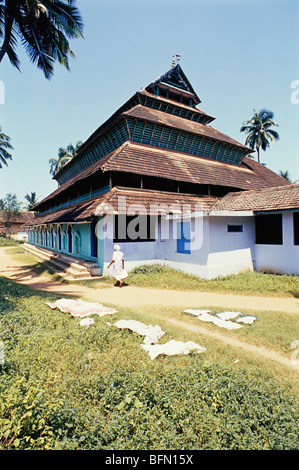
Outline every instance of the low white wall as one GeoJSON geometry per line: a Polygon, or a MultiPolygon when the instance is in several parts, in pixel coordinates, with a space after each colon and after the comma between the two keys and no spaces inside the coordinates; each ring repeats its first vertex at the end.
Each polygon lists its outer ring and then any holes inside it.
{"type": "Polygon", "coordinates": [[[262,271],[284,274],[295,274],[299,275],[299,246],[294,245],[293,212],[287,212],[283,214],[283,245],[256,245],[255,251],[256,253],[256,261],[255,263],[257,271],[262,271]]]}

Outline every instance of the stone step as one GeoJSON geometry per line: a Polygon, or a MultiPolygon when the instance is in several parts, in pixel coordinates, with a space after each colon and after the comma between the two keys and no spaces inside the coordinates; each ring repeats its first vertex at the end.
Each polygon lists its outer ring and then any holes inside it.
{"type": "Polygon", "coordinates": [[[80,278],[85,279],[97,277],[101,277],[101,269],[95,262],[78,259],[74,257],[48,249],[42,247],[38,247],[27,243],[24,243],[23,247],[29,252],[61,269],[65,273],[71,277],[76,279],[80,278]]]}

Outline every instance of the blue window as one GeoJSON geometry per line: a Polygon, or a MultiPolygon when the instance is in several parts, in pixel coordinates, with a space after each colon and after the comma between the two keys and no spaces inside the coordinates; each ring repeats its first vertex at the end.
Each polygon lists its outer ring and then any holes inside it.
{"type": "Polygon", "coordinates": [[[189,254],[191,253],[190,246],[190,222],[181,222],[178,226],[177,250],[178,253],[182,253],[189,254]]]}

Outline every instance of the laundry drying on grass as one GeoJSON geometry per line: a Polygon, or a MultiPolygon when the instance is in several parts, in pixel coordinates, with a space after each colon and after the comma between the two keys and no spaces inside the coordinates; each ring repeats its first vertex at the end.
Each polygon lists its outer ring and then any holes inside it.
{"type": "Polygon", "coordinates": [[[95,314],[99,316],[109,315],[117,313],[117,309],[105,307],[99,303],[85,301],[80,299],[66,299],[62,298],[64,299],[60,299],[53,303],[45,303],[52,309],[58,308],[61,312],[65,313],[69,313],[75,317],[79,317],[83,318],[90,315],[95,314]]]}
{"type": "Polygon", "coordinates": [[[88,327],[94,324],[94,319],[92,318],[84,318],[79,322],[80,326],[83,326],[88,327]]]}
{"type": "Polygon", "coordinates": [[[171,340],[166,343],[162,344],[140,344],[141,348],[148,352],[149,355],[152,360],[156,358],[157,356],[161,355],[165,355],[172,356],[182,354],[189,354],[193,351],[199,353],[203,353],[207,349],[191,341],[186,342],[171,340]]]}
{"type": "Polygon", "coordinates": [[[215,324],[219,327],[231,330],[242,328],[244,326],[240,323],[251,325],[257,318],[256,316],[248,315],[244,315],[240,312],[226,311],[212,314],[211,310],[203,309],[191,309],[193,308],[184,310],[184,312],[192,316],[192,317],[196,317],[201,321],[215,324]]]}
{"type": "Polygon", "coordinates": [[[241,315],[243,314],[241,312],[225,311],[224,312],[216,313],[215,315],[223,320],[228,320],[235,319],[241,315]]]}
{"type": "MultiPolygon", "coordinates": [[[[207,349],[191,341],[186,342],[171,340],[163,344],[158,344],[158,341],[164,336],[165,332],[161,329],[159,325],[152,326],[151,324],[147,325],[141,322],[134,320],[120,320],[112,325],[120,329],[128,329],[135,332],[144,337],[143,343],[139,346],[147,352],[152,360],[161,355],[166,355],[171,356],[183,354],[189,354],[192,350],[202,354],[207,349]]],[[[110,322],[107,323],[112,326],[110,322]]]]}
{"type": "Polygon", "coordinates": [[[190,308],[192,309],[187,309],[183,312],[190,314],[192,316],[197,316],[197,317],[206,313],[211,313],[211,311],[206,309],[194,309],[190,308]]]}
{"type": "Polygon", "coordinates": [[[152,326],[151,324],[147,325],[141,322],[134,320],[120,320],[113,324],[116,327],[120,329],[128,329],[139,334],[140,336],[144,336],[144,344],[150,344],[157,343],[162,337],[165,333],[158,325],[152,326]]]}
{"type": "Polygon", "coordinates": [[[248,316],[244,316],[236,320],[238,322],[251,325],[257,318],[257,317],[250,315],[246,315],[248,316]]]}

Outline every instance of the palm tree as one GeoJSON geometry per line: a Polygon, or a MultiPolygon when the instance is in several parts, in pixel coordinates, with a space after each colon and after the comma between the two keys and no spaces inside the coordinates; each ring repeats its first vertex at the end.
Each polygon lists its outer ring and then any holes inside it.
{"type": "Polygon", "coordinates": [[[71,144],[70,144],[65,148],[59,148],[58,153],[58,158],[53,158],[49,159],[50,169],[50,173],[53,177],[54,176],[68,163],[73,159],[80,147],[81,147],[82,143],[81,141],[77,141],[75,147],[71,144]]]}
{"type": "Polygon", "coordinates": [[[294,184],[298,183],[299,180],[298,179],[294,181],[292,181],[288,170],[285,171],[281,170],[280,169],[279,175],[284,178],[290,182],[294,184]]]}
{"type": "Polygon", "coordinates": [[[264,109],[257,113],[254,109],[254,114],[252,118],[243,122],[243,125],[239,131],[244,132],[248,135],[244,144],[247,145],[252,149],[257,151],[258,161],[260,163],[260,149],[265,151],[269,146],[271,141],[275,141],[279,140],[279,134],[271,128],[274,126],[279,127],[273,120],[274,116],[273,112],[265,109],[264,109]]]}
{"type": "Polygon", "coordinates": [[[27,201],[28,202],[27,209],[28,210],[30,210],[36,203],[37,205],[37,199],[36,194],[35,192],[31,192],[31,194],[27,193],[24,197],[27,201]]]}
{"type": "Polygon", "coordinates": [[[54,63],[57,61],[69,70],[69,56],[74,57],[74,54],[70,47],[68,39],[83,37],[83,24],[82,19],[78,10],[74,5],[76,0],[0,0],[0,36],[3,40],[0,50],[0,63],[6,54],[12,65],[20,70],[20,63],[16,51],[19,40],[23,45],[31,61],[41,69],[48,80],[53,75],[54,63]]]}
{"type": "Polygon", "coordinates": [[[3,164],[7,166],[8,166],[7,160],[12,160],[12,155],[7,151],[13,149],[13,147],[10,142],[11,141],[10,137],[3,133],[0,125],[0,168],[2,168],[3,164]]]}

